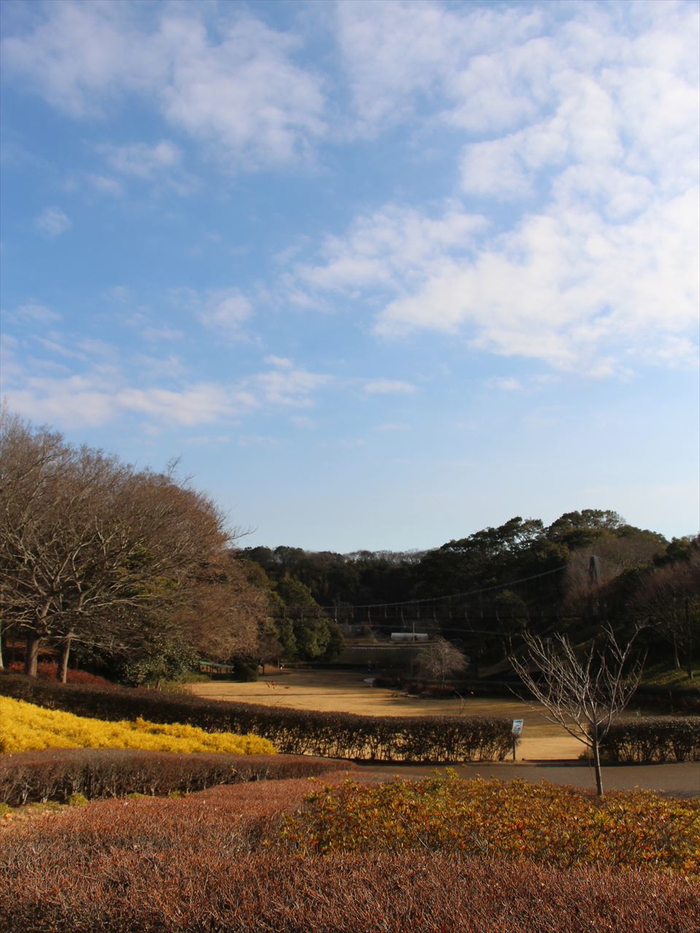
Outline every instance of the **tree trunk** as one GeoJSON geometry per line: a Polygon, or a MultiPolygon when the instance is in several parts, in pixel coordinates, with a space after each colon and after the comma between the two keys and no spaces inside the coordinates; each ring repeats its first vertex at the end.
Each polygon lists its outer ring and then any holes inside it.
{"type": "Polygon", "coordinates": [[[37,676],[38,654],[41,638],[39,634],[33,631],[29,631],[26,636],[25,669],[25,675],[35,677],[37,676]]]}
{"type": "Polygon", "coordinates": [[[679,651],[677,639],[675,632],[672,635],[672,642],[674,657],[674,665],[677,670],[681,670],[682,668],[679,651]]]}
{"type": "Polygon", "coordinates": [[[1,622],[0,625],[0,670],[4,670],[3,651],[3,646],[4,632],[1,622]]]}
{"type": "Polygon", "coordinates": [[[596,790],[598,796],[603,797],[604,795],[602,779],[602,773],[600,759],[600,741],[597,726],[594,726],[592,735],[593,743],[593,750],[596,790]]]}
{"type": "Polygon", "coordinates": [[[57,680],[63,683],[67,683],[67,678],[68,664],[73,636],[72,634],[68,634],[64,639],[61,648],[57,670],[57,680]]]}

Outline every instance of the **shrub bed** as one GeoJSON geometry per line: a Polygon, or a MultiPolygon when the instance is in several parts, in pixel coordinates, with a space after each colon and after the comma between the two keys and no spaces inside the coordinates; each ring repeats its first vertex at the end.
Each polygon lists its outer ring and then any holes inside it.
{"type": "Polygon", "coordinates": [[[622,763],[663,762],[675,762],[700,760],[700,716],[686,717],[647,717],[618,722],[613,724],[601,744],[601,753],[607,760],[622,763]]]}
{"type": "Polygon", "coordinates": [[[606,864],[635,869],[668,868],[690,875],[700,875],[700,802],[671,799],[647,791],[612,793],[603,799],[545,782],[536,785],[517,780],[505,784],[497,780],[465,780],[452,776],[415,781],[397,780],[372,786],[354,781],[324,787],[307,798],[304,808],[286,817],[282,836],[294,852],[312,853],[420,850],[503,859],[529,858],[562,868],[583,864],[606,864]]]}
{"type": "Polygon", "coordinates": [[[375,717],[336,712],[320,712],[200,699],[192,696],[163,694],[153,690],[50,683],[15,675],[0,676],[0,693],[50,708],[67,710],[81,715],[108,720],[143,718],[151,722],[190,724],[211,732],[251,733],[271,740],[279,752],[337,758],[427,762],[453,762],[479,760],[503,760],[512,750],[511,720],[506,718],[422,717],[375,717]]]}
{"type": "Polygon", "coordinates": [[[700,926],[699,892],[686,882],[659,874],[644,878],[643,889],[636,874],[587,869],[571,873],[536,865],[462,863],[440,856],[382,854],[303,860],[271,854],[218,855],[169,854],[160,864],[143,853],[119,851],[110,860],[110,870],[101,862],[68,874],[55,863],[45,864],[39,877],[35,866],[21,879],[13,878],[5,891],[13,906],[0,923],[5,933],[87,933],[103,929],[115,933],[279,933],[405,933],[412,930],[429,933],[588,933],[595,931],[634,933],[694,933],[700,926]]]}
{"type": "Polygon", "coordinates": [[[0,696],[0,752],[82,747],[99,748],[131,748],[184,753],[219,752],[242,755],[249,754],[275,754],[275,747],[267,740],[251,734],[211,733],[191,725],[153,723],[139,717],[134,721],[108,721],[79,716],[63,711],[48,709],[20,700],[0,696]]]}
{"type": "MultiPolygon", "coordinates": [[[[68,683],[77,683],[109,686],[111,682],[105,678],[79,669],[68,668],[67,673],[67,679],[68,683]]],[[[57,682],[57,662],[40,661],[37,666],[37,676],[39,679],[57,682]]],[[[21,674],[25,668],[23,662],[16,661],[9,664],[7,670],[13,673],[21,674]]]]}
{"type": "Polygon", "coordinates": [[[12,908],[0,914],[0,928],[6,933],[91,933],[97,929],[118,933],[338,933],[407,933],[545,933],[694,933],[700,926],[699,885],[667,871],[584,866],[565,870],[533,861],[461,857],[445,852],[405,851],[368,851],[302,857],[266,845],[277,834],[280,810],[297,808],[313,784],[294,780],[215,788],[180,800],[157,799],[100,801],[3,830],[0,864],[4,895],[12,908]]]}
{"type": "Polygon", "coordinates": [[[240,756],[217,754],[185,755],[172,753],[119,749],[53,749],[48,751],[19,753],[0,757],[0,802],[15,807],[34,802],[56,801],[65,804],[74,794],[82,794],[88,799],[123,796],[132,793],[160,796],[175,792],[188,793],[219,785],[253,781],[290,779],[318,775],[341,769],[345,771],[353,767],[349,763],[301,756],[255,755],[240,756]]]}

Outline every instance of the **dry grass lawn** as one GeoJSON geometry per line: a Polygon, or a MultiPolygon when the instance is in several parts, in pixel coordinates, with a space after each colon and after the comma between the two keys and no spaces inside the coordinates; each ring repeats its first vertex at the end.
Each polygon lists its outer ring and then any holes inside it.
{"type": "Polygon", "coordinates": [[[524,730],[518,749],[518,760],[566,760],[578,758],[585,748],[559,726],[546,720],[542,706],[533,707],[514,698],[474,698],[447,700],[425,699],[407,696],[394,690],[374,687],[365,682],[363,673],[340,671],[283,671],[267,674],[255,683],[236,683],[217,681],[189,685],[190,692],[205,698],[248,702],[274,706],[386,716],[414,715],[419,716],[452,715],[479,716],[502,716],[524,720],[524,730]]]}

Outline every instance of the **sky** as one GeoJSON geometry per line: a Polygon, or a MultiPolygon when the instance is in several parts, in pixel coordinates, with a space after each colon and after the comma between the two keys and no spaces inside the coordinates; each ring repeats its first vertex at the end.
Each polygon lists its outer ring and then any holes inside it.
{"type": "Polygon", "coordinates": [[[2,0],[2,394],[10,411],[137,465],[160,470],[171,460],[226,511],[244,546],[281,544],[332,551],[426,549],[520,515],[551,522],[567,510],[612,508],[632,524],[676,537],[700,531],[699,480],[699,5],[694,2],[452,2],[333,0],[258,2],[87,0],[2,0]]]}

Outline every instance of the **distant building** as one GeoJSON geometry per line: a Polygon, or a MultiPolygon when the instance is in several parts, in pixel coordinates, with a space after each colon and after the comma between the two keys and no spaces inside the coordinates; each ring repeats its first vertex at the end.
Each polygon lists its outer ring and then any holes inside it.
{"type": "Polygon", "coordinates": [[[427,641],[429,637],[428,633],[400,632],[391,632],[391,640],[397,642],[410,642],[427,641]]]}

